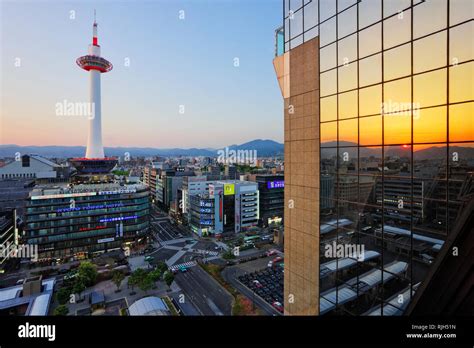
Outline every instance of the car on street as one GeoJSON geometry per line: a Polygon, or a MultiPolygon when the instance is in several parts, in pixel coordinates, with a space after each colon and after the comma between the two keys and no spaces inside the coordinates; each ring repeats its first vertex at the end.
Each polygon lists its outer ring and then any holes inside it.
{"type": "Polygon", "coordinates": [[[266,253],[267,258],[269,256],[275,255],[277,254],[277,250],[273,249],[270,250],[269,249],[266,253]]]}
{"type": "Polygon", "coordinates": [[[273,307],[281,313],[283,313],[284,309],[282,304],[280,302],[276,301],[275,300],[272,304],[273,307]]]}

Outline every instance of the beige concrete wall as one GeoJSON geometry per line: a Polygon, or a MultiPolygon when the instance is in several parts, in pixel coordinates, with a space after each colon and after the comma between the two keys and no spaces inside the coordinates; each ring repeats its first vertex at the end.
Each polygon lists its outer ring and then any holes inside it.
{"type": "MultiPolygon", "coordinates": [[[[315,38],[291,50],[287,59],[289,72],[289,95],[284,100],[285,110],[284,114],[285,176],[285,210],[284,214],[285,246],[284,306],[286,315],[317,315],[319,311],[319,185],[320,181],[319,152],[319,40],[315,38]]],[[[288,71],[282,71],[279,77],[288,75],[288,71]]],[[[276,64],[281,67],[285,65],[281,61],[276,64]]]]}

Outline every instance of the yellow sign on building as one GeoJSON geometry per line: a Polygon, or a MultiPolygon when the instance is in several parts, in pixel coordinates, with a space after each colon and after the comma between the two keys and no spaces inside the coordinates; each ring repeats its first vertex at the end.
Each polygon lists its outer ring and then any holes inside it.
{"type": "Polygon", "coordinates": [[[224,184],[224,195],[234,195],[235,193],[235,189],[234,184],[224,184]]]}

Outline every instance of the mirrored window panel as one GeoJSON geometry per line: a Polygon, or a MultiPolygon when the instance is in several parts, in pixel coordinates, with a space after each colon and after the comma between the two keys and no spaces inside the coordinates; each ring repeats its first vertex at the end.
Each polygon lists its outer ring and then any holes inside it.
{"type": "Polygon", "coordinates": [[[447,31],[442,31],[442,32],[417,40],[413,42],[413,50],[414,60],[413,65],[414,73],[422,72],[446,66],[447,64],[446,58],[447,42],[447,31]]]}
{"type": "Polygon", "coordinates": [[[290,0],[289,3],[289,10],[294,12],[301,8],[303,5],[303,0],[290,0]]]}
{"type": "Polygon", "coordinates": [[[333,94],[337,92],[337,70],[335,69],[320,74],[320,90],[321,96],[325,96],[333,94]]]}
{"type": "Polygon", "coordinates": [[[314,38],[319,35],[319,27],[315,27],[305,32],[304,33],[304,40],[305,42],[310,40],[314,38]]]}
{"type": "Polygon", "coordinates": [[[381,20],[381,0],[362,0],[359,4],[359,30],[366,27],[381,20]]]}
{"type": "Polygon", "coordinates": [[[336,51],[336,47],[337,43],[333,43],[320,49],[320,67],[321,71],[323,71],[336,67],[337,63],[336,51]]]}
{"type": "Polygon", "coordinates": [[[474,102],[469,102],[467,103],[457,104],[449,106],[449,141],[474,141],[474,102]]]}
{"type": "Polygon", "coordinates": [[[342,38],[357,31],[357,6],[352,6],[352,7],[344,11],[338,15],[338,38],[342,38]]]}
{"type": "MultiPolygon", "coordinates": [[[[326,146],[330,146],[332,145],[327,143],[337,142],[337,122],[328,122],[326,123],[321,123],[320,134],[321,132],[321,145],[322,147],[326,146]]],[[[332,144],[333,147],[335,145],[333,144],[332,144]]]]}
{"type": "Polygon", "coordinates": [[[411,102],[411,77],[407,78],[401,79],[390,82],[384,84],[384,101],[383,105],[384,113],[397,113],[403,111],[410,110],[412,105],[411,102]]]}
{"type": "Polygon", "coordinates": [[[422,108],[430,106],[446,104],[447,100],[447,68],[426,73],[421,74],[413,77],[413,85],[414,91],[413,100],[415,104],[422,108]]]}
{"type": "Polygon", "coordinates": [[[383,39],[383,48],[386,49],[408,42],[411,38],[411,11],[404,11],[402,15],[394,16],[384,20],[383,39]]]}
{"type": "Polygon", "coordinates": [[[333,42],[336,41],[336,19],[335,17],[325,22],[320,24],[319,29],[320,27],[320,45],[321,47],[333,42]]]}
{"type": "Polygon", "coordinates": [[[374,84],[380,83],[382,79],[382,54],[377,54],[372,56],[365,58],[359,61],[359,86],[362,87],[374,84]]]}
{"type": "Polygon", "coordinates": [[[435,32],[436,31],[446,28],[447,24],[447,7],[448,1],[444,0],[427,0],[414,7],[413,11],[414,15],[413,28],[413,34],[414,38],[421,37],[435,32]]]}
{"type": "Polygon", "coordinates": [[[337,119],[337,95],[336,95],[328,97],[322,98],[321,97],[320,102],[321,118],[321,122],[331,121],[337,119]]]}
{"type": "Polygon", "coordinates": [[[450,11],[449,9],[450,16],[450,26],[473,19],[474,7],[474,2],[471,0],[450,0],[450,11]]]}
{"type": "Polygon", "coordinates": [[[339,114],[339,119],[343,119],[350,118],[358,116],[358,90],[348,92],[339,94],[338,96],[339,114]]]}
{"type": "Polygon", "coordinates": [[[357,62],[355,62],[338,68],[338,86],[339,92],[343,92],[352,89],[357,88],[357,62]]]}
{"type": "Polygon", "coordinates": [[[384,80],[386,81],[410,75],[411,73],[411,44],[407,44],[394,48],[384,52],[384,80]]]}
{"type": "Polygon", "coordinates": [[[474,62],[469,62],[449,67],[449,101],[452,103],[457,102],[470,101],[474,100],[473,86],[474,76],[474,62]]]}
{"type": "Polygon", "coordinates": [[[338,12],[340,12],[349,7],[357,3],[359,1],[357,0],[338,0],[338,9],[337,7],[338,12]]]}
{"type": "Polygon", "coordinates": [[[336,13],[336,1],[330,0],[320,0],[320,20],[321,22],[335,15],[336,13]]]}
{"type": "Polygon", "coordinates": [[[370,87],[366,88],[361,88],[359,91],[359,105],[360,103],[359,114],[360,116],[380,114],[382,110],[382,86],[380,85],[370,87]]]}
{"type": "Polygon", "coordinates": [[[359,118],[360,136],[360,145],[382,145],[382,116],[378,115],[379,116],[375,116],[363,117],[359,118]]]}
{"type": "Polygon", "coordinates": [[[359,57],[362,58],[369,55],[380,52],[382,49],[381,23],[372,26],[368,28],[364,29],[359,32],[359,57]]]}
{"type": "Polygon", "coordinates": [[[384,1],[383,6],[384,18],[395,14],[399,14],[410,7],[411,5],[411,0],[382,0],[384,1]]]}
{"type": "MultiPolygon", "coordinates": [[[[354,119],[339,121],[339,141],[341,146],[341,142],[345,142],[342,144],[349,145],[345,143],[352,143],[357,146],[358,140],[358,121],[356,117],[355,119],[354,119]]],[[[353,149],[357,152],[357,148],[353,149]]]]}
{"type": "Polygon", "coordinates": [[[413,139],[414,143],[424,143],[447,142],[447,109],[445,105],[441,107],[428,108],[419,110],[419,115],[413,115],[413,139]]]}
{"type": "Polygon", "coordinates": [[[455,65],[459,63],[474,59],[474,44],[466,42],[466,38],[469,38],[474,32],[474,21],[469,22],[455,27],[449,30],[449,48],[450,58],[449,65],[455,65]]]}
{"type": "Polygon", "coordinates": [[[293,15],[289,17],[290,21],[290,38],[292,39],[302,34],[303,30],[303,12],[304,11],[300,10],[293,13],[293,15]]]}
{"type": "Polygon", "coordinates": [[[338,41],[338,65],[343,65],[351,63],[357,60],[357,38],[356,34],[355,34],[338,41]]]}
{"type": "Polygon", "coordinates": [[[383,118],[384,120],[384,144],[411,144],[411,116],[410,112],[400,112],[402,113],[389,114],[385,114],[383,118]]]}
{"type": "Polygon", "coordinates": [[[318,1],[312,1],[308,3],[307,3],[305,7],[304,8],[304,30],[306,31],[318,25],[318,1]]]}

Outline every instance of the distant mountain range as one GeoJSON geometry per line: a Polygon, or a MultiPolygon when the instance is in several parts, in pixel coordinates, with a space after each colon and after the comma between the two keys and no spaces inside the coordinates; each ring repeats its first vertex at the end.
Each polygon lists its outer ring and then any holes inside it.
{"type": "MultiPolygon", "coordinates": [[[[189,156],[194,157],[201,156],[218,157],[218,151],[226,148],[191,148],[187,149],[177,148],[165,148],[161,149],[157,148],[125,147],[105,147],[106,155],[116,157],[123,156],[126,151],[132,156],[148,157],[151,156],[161,156],[165,157],[176,156],[189,156]]],[[[0,145],[0,157],[13,157],[17,151],[23,154],[37,154],[49,158],[60,158],[83,157],[85,153],[85,146],[29,146],[7,145],[0,145]]],[[[283,155],[284,149],[284,145],[272,140],[266,140],[258,139],[238,145],[234,144],[226,147],[230,150],[257,150],[257,157],[266,157],[279,155],[283,155]]],[[[417,160],[423,160],[437,158],[446,154],[446,147],[434,146],[415,152],[417,160]]],[[[385,155],[404,157],[411,149],[398,146],[386,148],[385,155]]],[[[459,152],[459,158],[474,158],[474,147],[455,146],[450,148],[459,152]]],[[[371,147],[369,148],[360,148],[360,157],[380,156],[381,152],[380,148],[371,147]]],[[[347,142],[340,142],[339,147],[342,148],[347,147],[347,151],[351,157],[357,156],[357,148],[354,149],[355,143],[347,142]]],[[[327,157],[332,155],[336,149],[321,147],[321,153],[322,157],[327,157]]],[[[327,142],[322,146],[330,147],[337,146],[337,142],[327,142]]]]}
{"type": "MultiPolygon", "coordinates": [[[[426,160],[439,158],[446,155],[446,146],[437,145],[417,151],[415,144],[414,157],[417,160],[426,160]]],[[[404,148],[400,146],[386,146],[385,151],[385,156],[397,156],[402,158],[410,154],[410,147],[404,148]]],[[[450,148],[450,152],[456,151],[460,158],[474,158],[474,147],[452,146],[450,148]]],[[[372,156],[377,157],[381,156],[381,147],[360,147],[359,157],[368,157],[372,156]]],[[[348,152],[349,156],[353,158],[357,156],[357,151],[356,144],[351,142],[339,142],[339,151],[348,152]]],[[[329,147],[333,147],[337,146],[337,142],[325,142],[321,150],[321,157],[332,157],[335,153],[336,149],[329,147]]]]}
{"type": "MultiPolygon", "coordinates": [[[[127,151],[133,157],[138,156],[142,157],[157,156],[162,156],[166,157],[173,156],[190,156],[194,157],[201,156],[218,157],[218,151],[226,148],[213,149],[207,148],[191,148],[187,149],[177,148],[164,148],[164,149],[145,147],[105,147],[105,155],[114,157],[123,156],[127,151]]],[[[60,158],[83,157],[85,153],[85,146],[22,146],[10,144],[8,145],[0,145],[0,157],[14,157],[16,152],[23,154],[35,154],[50,158],[60,158]]],[[[257,157],[267,157],[283,154],[283,144],[270,140],[257,139],[240,145],[235,144],[227,146],[228,150],[248,150],[257,151],[257,157]]]]}

